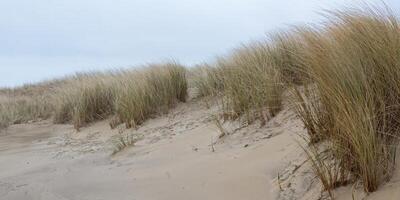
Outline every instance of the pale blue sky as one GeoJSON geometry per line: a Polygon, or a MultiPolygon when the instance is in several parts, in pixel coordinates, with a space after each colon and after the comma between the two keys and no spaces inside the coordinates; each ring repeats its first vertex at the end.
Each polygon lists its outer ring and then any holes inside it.
{"type": "MultiPolygon", "coordinates": [[[[348,0],[199,0],[41,0],[0,0],[0,86],[13,86],[60,76],[83,70],[98,70],[139,65],[144,63],[161,61],[173,58],[188,65],[213,59],[216,55],[224,53],[241,43],[263,37],[265,32],[282,28],[288,25],[316,21],[321,17],[316,13],[322,9],[336,8],[345,5],[348,0]]],[[[400,10],[400,3],[394,3],[399,0],[386,0],[387,4],[395,11],[400,10]]],[[[368,2],[380,2],[380,0],[371,0],[368,2]]]]}

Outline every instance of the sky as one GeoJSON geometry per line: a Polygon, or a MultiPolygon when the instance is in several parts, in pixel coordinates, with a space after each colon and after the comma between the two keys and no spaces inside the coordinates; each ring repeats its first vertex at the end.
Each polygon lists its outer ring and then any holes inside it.
{"type": "MultiPolygon", "coordinates": [[[[290,25],[315,22],[321,18],[320,12],[324,9],[331,9],[348,5],[349,0],[192,0],[0,0],[0,87],[10,87],[58,77],[80,71],[97,70],[139,66],[151,62],[158,62],[174,59],[185,65],[192,65],[213,59],[218,55],[224,54],[240,44],[265,37],[265,33],[284,28],[290,25]]],[[[385,0],[386,4],[396,12],[400,9],[400,0],[385,0]]],[[[381,2],[381,0],[369,0],[369,2],[381,2]]]]}

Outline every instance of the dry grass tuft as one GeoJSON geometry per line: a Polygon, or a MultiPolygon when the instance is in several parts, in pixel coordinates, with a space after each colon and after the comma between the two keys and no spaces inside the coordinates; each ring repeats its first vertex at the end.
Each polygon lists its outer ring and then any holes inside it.
{"type": "Polygon", "coordinates": [[[192,87],[193,88],[197,89],[197,97],[213,96],[217,96],[220,95],[221,91],[223,90],[222,77],[222,71],[218,68],[207,64],[203,64],[197,66],[189,71],[190,78],[189,76],[188,78],[192,87]]]}
{"type": "Polygon", "coordinates": [[[284,80],[287,85],[299,85],[303,84],[308,81],[309,78],[306,72],[306,67],[302,61],[301,63],[301,57],[303,46],[300,36],[291,30],[286,31],[281,31],[274,34],[270,34],[269,38],[265,45],[268,49],[267,55],[271,65],[277,68],[282,75],[282,79],[284,80]]]}
{"type": "Polygon", "coordinates": [[[178,64],[174,63],[165,63],[167,64],[152,65],[136,70],[117,71],[104,73],[82,74],[73,78],[68,85],[55,94],[55,104],[56,110],[54,119],[56,123],[63,123],[71,121],[77,129],[93,121],[103,119],[112,115],[116,115],[112,120],[111,126],[114,127],[121,123],[126,123],[127,128],[134,127],[153,115],[162,112],[167,112],[177,101],[185,101],[187,93],[186,73],[186,69],[178,64]]]}
{"type": "MultiPolygon", "coordinates": [[[[316,86],[315,92],[319,95],[319,106],[308,108],[303,105],[299,110],[300,116],[306,119],[306,126],[312,138],[314,134],[323,135],[330,143],[330,148],[339,166],[341,177],[345,177],[345,173],[351,172],[358,179],[362,181],[365,192],[374,192],[381,183],[389,179],[393,171],[395,159],[395,153],[398,142],[400,124],[398,119],[400,115],[400,83],[398,78],[400,74],[400,28],[397,18],[386,9],[364,8],[330,12],[327,15],[328,22],[320,29],[311,28],[299,31],[303,39],[304,47],[301,60],[304,66],[308,66],[308,72],[316,86]]],[[[300,100],[304,103],[308,100],[300,100]]]]}
{"type": "Polygon", "coordinates": [[[113,148],[112,155],[114,155],[129,147],[134,146],[136,142],[140,140],[140,138],[139,137],[134,135],[135,134],[119,132],[120,133],[112,138],[112,144],[113,148]]]}
{"type": "Polygon", "coordinates": [[[101,73],[85,74],[78,75],[71,80],[68,84],[57,91],[54,97],[54,106],[55,108],[54,123],[64,123],[72,121],[76,129],[78,129],[88,123],[97,120],[106,118],[114,112],[114,105],[115,93],[114,84],[119,74],[115,72],[110,72],[106,75],[101,73]]]}
{"type": "Polygon", "coordinates": [[[248,123],[251,123],[258,118],[264,122],[278,113],[281,108],[281,101],[283,89],[283,82],[281,74],[277,68],[273,64],[269,58],[269,47],[262,43],[255,43],[236,49],[231,55],[219,59],[215,67],[207,67],[203,68],[203,78],[199,80],[197,84],[198,88],[203,95],[216,94],[221,97],[222,110],[224,118],[234,119],[243,115],[248,123]]]}
{"type": "Polygon", "coordinates": [[[146,119],[157,113],[166,112],[179,101],[186,102],[187,91],[186,68],[175,63],[170,63],[165,65],[153,65],[147,68],[125,74],[118,83],[115,103],[116,113],[119,119],[127,125],[127,127],[135,127],[140,124],[146,119]]]}
{"type": "Polygon", "coordinates": [[[45,82],[35,85],[27,85],[20,88],[0,90],[0,128],[6,128],[9,124],[20,123],[42,118],[43,119],[53,117],[54,123],[67,123],[71,122],[77,130],[91,122],[107,118],[114,115],[110,124],[113,128],[122,123],[126,123],[127,127],[132,127],[138,125],[148,118],[158,113],[165,112],[175,104],[180,101],[186,101],[187,91],[186,68],[176,63],[172,62],[170,63],[150,65],[141,69],[86,73],[83,73],[63,79],[45,82]]]}
{"type": "MultiPolygon", "coordinates": [[[[50,104],[49,95],[41,93],[41,92],[35,89],[33,93],[25,88],[19,88],[17,89],[4,89],[0,90],[0,129],[6,128],[10,125],[14,124],[25,123],[36,120],[49,118],[51,116],[53,108],[50,104]]],[[[48,92],[51,93],[51,91],[48,92]]]]}

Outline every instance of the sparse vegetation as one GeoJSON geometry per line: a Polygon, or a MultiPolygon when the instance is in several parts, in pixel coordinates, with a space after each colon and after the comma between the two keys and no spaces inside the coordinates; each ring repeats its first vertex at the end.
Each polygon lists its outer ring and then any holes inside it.
{"type": "Polygon", "coordinates": [[[114,155],[126,148],[132,146],[136,145],[135,144],[139,139],[138,137],[133,134],[129,133],[118,132],[120,133],[118,134],[112,138],[113,151],[112,154],[114,155]]]}
{"type": "Polygon", "coordinates": [[[224,137],[225,136],[229,135],[228,134],[226,130],[224,128],[219,118],[217,117],[219,116],[214,115],[212,116],[214,123],[218,129],[220,133],[220,135],[218,137],[219,139],[224,137]]]}

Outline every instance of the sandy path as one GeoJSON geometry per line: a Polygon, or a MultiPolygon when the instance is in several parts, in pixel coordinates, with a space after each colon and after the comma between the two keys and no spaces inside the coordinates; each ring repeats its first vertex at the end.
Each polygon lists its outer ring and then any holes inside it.
{"type": "Polygon", "coordinates": [[[38,199],[42,200],[64,199],[79,200],[94,199],[98,200],[125,199],[233,199],[272,199],[272,179],[276,176],[277,168],[283,165],[282,158],[292,149],[293,139],[289,133],[282,132],[273,137],[268,129],[257,133],[258,137],[248,136],[237,139],[225,139],[214,144],[215,152],[212,152],[211,144],[219,134],[210,118],[209,110],[202,107],[197,103],[188,103],[191,105],[180,105],[168,115],[150,120],[137,131],[145,134],[145,138],[136,145],[112,157],[107,147],[109,138],[117,132],[108,129],[106,122],[100,122],[77,133],[68,125],[53,125],[46,121],[37,123],[13,126],[0,136],[0,199],[38,199]],[[266,135],[268,139],[259,139],[266,135]]]}

